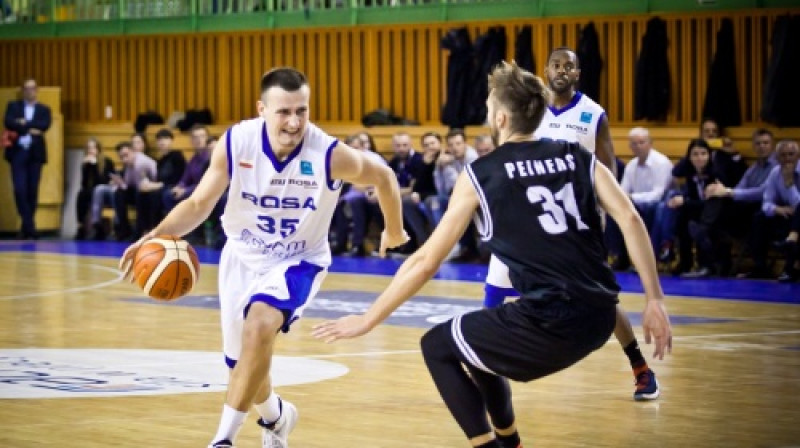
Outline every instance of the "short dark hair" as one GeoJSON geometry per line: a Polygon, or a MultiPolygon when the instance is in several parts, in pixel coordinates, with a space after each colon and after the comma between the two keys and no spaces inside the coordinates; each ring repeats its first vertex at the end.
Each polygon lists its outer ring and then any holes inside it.
{"type": "Polygon", "coordinates": [[[157,141],[158,140],[164,138],[174,139],[174,135],[173,134],[170,130],[166,128],[162,128],[157,132],[155,136],[157,141]]]}
{"type": "Polygon", "coordinates": [[[703,125],[708,122],[712,122],[716,125],[718,132],[719,136],[724,136],[725,134],[725,130],[714,117],[705,117],[701,120],[700,125],[700,131],[702,135],[703,125]]]}
{"type": "Polygon", "coordinates": [[[563,51],[564,52],[570,52],[574,54],[575,56],[575,60],[576,68],[580,69],[580,63],[579,58],[576,51],[569,47],[565,46],[562,46],[555,48],[549,53],[547,61],[549,62],[550,59],[555,52],[563,51]]]}
{"type": "Polygon", "coordinates": [[[122,149],[127,148],[131,150],[132,150],[132,146],[131,142],[127,141],[125,141],[117,144],[115,148],[118,154],[122,149]]]}
{"type": "Polygon", "coordinates": [[[552,93],[540,78],[532,73],[519,67],[513,60],[510,64],[504,61],[494,68],[489,76],[489,84],[490,94],[494,94],[494,99],[510,113],[510,121],[509,126],[512,132],[524,134],[532,134],[540,124],[551,98],[552,93]]]}
{"type": "Polygon", "coordinates": [[[270,87],[279,87],[287,91],[297,91],[303,86],[308,84],[308,81],[306,77],[302,72],[290,67],[278,67],[269,71],[262,76],[261,83],[261,92],[262,96],[270,87]]]}
{"type": "Polygon", "coordinates": [[[754,141],[757,138],[762,136],[767,135],[771,138],[774,138],[774,134],[769,130],[765,128],[759,128],[754,131],[752,137],[754,141]]]}
{"type": "Polygon", "coordinates": [[[691,139],[687,147],[686,156],[687,158],[690,157],[692,149],[695,147],[702,147],[706,149],[710,154],[713,152],[711,147],[706,140],[698,138],[691,139]]]}
{"type": "Polygon", "coordinates": [[[442,138],[441,135],[435,132],[431,131],[430,131],[423,134],[420,141],[423,142],[428,137],[433,137],[439,141],[440,142],[442,142],[442,138]]]}
{"type": "Polygon", "coordinates": [[[466,136],[464,130],[460,128],[451,128],[446,135],[445,138],[446,141],[453,137],[460,136],[466,141],[466,136]]]}

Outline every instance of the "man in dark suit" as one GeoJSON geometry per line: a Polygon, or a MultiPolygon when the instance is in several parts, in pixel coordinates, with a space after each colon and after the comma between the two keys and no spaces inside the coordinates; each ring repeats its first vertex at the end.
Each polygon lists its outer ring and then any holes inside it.
{"type": "Polygon", "coordinates": [[[5,158],[11,165],[11,169],[15,201],[22,223],[20,236],[24,239],[37,239],[34,218],[35,212],[38,202],[38,192],[41,175],[42,167],[47,161],[47,153],[44,135],[51,125],[51,112],[48,107],[37,102],[37,85],[35,79],[27,79],[23,84],[23,100],[9,102],[5,115],[4,124],[6,129],[16,132],[18,136],[12,146],[6,149],[5,158]]]}

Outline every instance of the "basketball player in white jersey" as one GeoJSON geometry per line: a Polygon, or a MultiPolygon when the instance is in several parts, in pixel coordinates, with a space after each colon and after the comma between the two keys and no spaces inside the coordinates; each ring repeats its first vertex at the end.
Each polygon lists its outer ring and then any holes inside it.
{"type": "MultiPolygon", "coordinates": [[[[547,109],[541,123],[534,133],[534,137],[577,142],[595,154],[598,159],[615,174],[616,163],[607,116],[603,108],[576,88],[580,75],[579,61],[575,53],[569,48],[560,47],[551,52],[546,69],[546,76],[554,96],[553,103],[547,109]]],[[[660,393],[654,372],[650,369],[640,350],[628,316],[618,304],[617,309],[617,318],[614,333],[630,362],[636,381],[634,400],[655,400],[660,393]]],[[[496,257],[492,255],[486,280],[484,306],[493,307],[500,305],[507,297],[518,296],[508,277],[508,268],[496,257]]]]}
{"type": "Polygon", "coordinates": [[[234,446],[235,438],[251,407],[260,414],[259,425],[263,427],[263,446],[273,448],[288,447],[287,436],[298,420],[295,405],[281,399],[272,389],[269,373],[274,344],[279,331],[286,332],[317,292],[331,262],[327,236],[342,181],[360,185],[373,185],[386,223],[381,239],[381,251],[404,244],[408,238],[402,227],[401,199],[395,175],[387,166],[339,142],[309,121],[310,90],[305,74],[290,68],[278,68],[266,73],[261,80],[261,95],[257,105],[259,117],[233,125],[220,139],[213,153],[209,168],[193,194],[174,209],[154,230],[127,249],[121,261],[122,269],[130,276],[130,259],[143,241],[158,234],[185,235],[204,221],[228,187],[228,198],[222,219],[227,241],[222,252],[219,270],[219,289],[225,360],[231,371],[226,400],[218,430],[209,447],[220,448],[234,446]]]}

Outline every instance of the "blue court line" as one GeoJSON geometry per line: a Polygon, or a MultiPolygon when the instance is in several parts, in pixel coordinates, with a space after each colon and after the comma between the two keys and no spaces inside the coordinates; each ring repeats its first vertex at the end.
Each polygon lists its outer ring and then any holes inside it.
{"type": "MultiPolygon", "coordinates": [[[[661,275],[661,284],[666,294],[671,295],[776,303],[800,304],[800,283],[783,284],[773,281],[750,280],[721,278],[693,280],[661,275]]],[[[108,257],[118,258],[128,244],[123,243],[109,242],[69,241],[43,240],[45,241],[0,241],[0,252],[39,252],[63,254],[108,257]]],[[[393,275],[403,260],[368,257],[335,257],[329,272],[382,275],[393,275]]],[[[480,264],[459,264],[445,263],[434,278],[438,279],[482,282],[487,272],[487,266],[480,264]]],[[[617,278],[623,292],[640,293],[644,291],[637,275],[633,273],[617,273],[617,278]]],[[[195,247],[201,263],[218,264],[221,251],[200,247],[195,247]]]]}

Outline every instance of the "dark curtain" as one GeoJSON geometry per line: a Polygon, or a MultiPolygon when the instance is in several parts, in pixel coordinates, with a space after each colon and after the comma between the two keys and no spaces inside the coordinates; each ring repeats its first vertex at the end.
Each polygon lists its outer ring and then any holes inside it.
{"type": "Polygon", "coordinates": [[[536,66],[532,46],[532,27],[529,25],[525,25],[519,32],[515,44],[515,60],[520,67],[533,73],[536,73],[536,66]]]}
{"type": "Polygon", "coordinates": [[[581,71],[580,76],[580,91],[594,100],[599,103],[600,77],[603,67],[603,61],[600,54],[599,37],[594,23],[590,22],[581,29],[576,54],[578,57],[581,71]]]}
{"type": "Polygon", "coordinates": [[[442,123],[450,127],[464,127],[468,121],[466,112],[467,110],[468,92],[473,71],[473,47],[466,27],[449,30],[441,40],[441,48],[450,51],[450,56],[448,60],[446,79],[447,84],[446,93],[446,98],[441,117],[442,123]]]}
{"type": "Polygon", "coordinates": [[[761,112],[761,118],[766,122],[782,127],[793,127],[800,126],[800,114],[797,109],[800,104],[800,58],[800,16],[791,16],[787,15],[777,18],[771,39],[772,53],[769,63],[763,88],[763,102],[761,112]]]}
{"type": "Polygon", "coordinates": [[[667,37],[666,24],[662,19],[655,17],[647,22],[646,32],[643,37],[642,48],[635,69],[634,120],[640,120],[644,119],[660,121],[665,121],[669,106],[670,84],[669,66],[667,56],[668,41],[667,37]]]}
{"type": "Polygon", "coordinates": [[[480,36],[476,39],[474,46],[474,68],[471,87],[469,91],[469,98],[467,104],[467,125],[481,125],[485,123],[487,115],[486,100],[488,93],[488,76],[493,68],[505,60],[506,52],[507,38],[504,27],[494,27],[489,29],[487,33],[480,36]]]}
{"type": "Polygon", "coordinates": [[[702,116],[712,118],[723,128],[741,125],[741,109],[737,86],[733,21],[725,17],[717,34],[717,47],[710,71],[702,116]]]}

